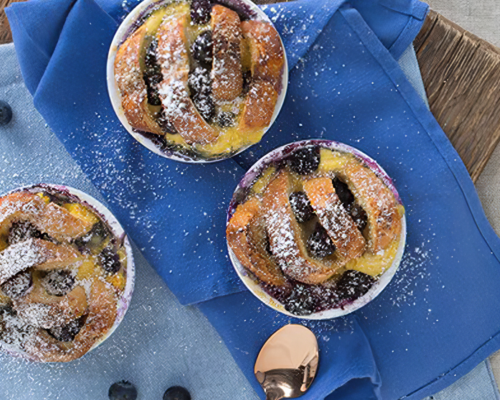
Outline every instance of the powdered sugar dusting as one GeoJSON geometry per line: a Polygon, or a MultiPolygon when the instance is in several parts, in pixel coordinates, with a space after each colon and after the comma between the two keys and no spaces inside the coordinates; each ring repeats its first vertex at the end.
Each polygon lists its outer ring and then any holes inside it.
{"type": "Polygon", "coordinates": [[[24,242],[18,243],[9,247],[0,253],[0,284],[3,284],[4,282],[18,273],[41,263],[45,260],[45,258],[37,245],[36,247],[34,240],[31,239],[24,242]]]}

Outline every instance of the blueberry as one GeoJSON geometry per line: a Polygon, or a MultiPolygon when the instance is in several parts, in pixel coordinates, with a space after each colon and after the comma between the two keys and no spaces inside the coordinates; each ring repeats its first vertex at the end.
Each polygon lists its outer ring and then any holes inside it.
{"type": "Polygon", "coordinates": [[[315,227],[314,231],[309,238],[307,242],[308,247],[309,251],[313,257],[319,258],[323,258],[329,256],[335,252],[336,248],[326,231],[318,222],[315,227]]]}
{"type": "Polygon", "coordinates": [[[332,182],[336,193],[343,205],[345,209],[349,212],[351,211],[351,208],[354,201],[354,197],[347,184],[343,182],[337,178],[334,178],[332,182]]]}
{"type": "Polygon", "coordinates": [[[145,66],[145,73],[149,75],[155,75],[161,73],[161,69],[158,63],[157,64],[157,59],[156,55],[158,43],[157,39],[153,39],[147,48],[144,60],[145,66]]]}
{"type": "Polygon", "coordinates": [[[307,146],[297,150],[286,158],[287,163],[292,170],[298,174],[305,175],[316,171],[319,165],[320,161],[320,150],[318,146],[307,146]]]}
{"type": "Polygon", "coordinates": [[[215,106],[211,96],[211,80],[209,71],[206,68],[198,67],[192,72],[191,72],[188,79],[188,83],[192,97],[192,99],[199,113],[205,120],[210,121],[215,117],[215,106]]]}
{"type": "Polygon", "coordinates": [[[310,289],[306,286],[302,284],[298,284],[294,286],[294,287],[289,297],[285,300],[284,305],[286,310],[293,314],[302,316],[309,315],[313,313],[315,309],[315,301],[310,289]]]}
{"type": "Polygon", "coordinates": [[[341,299],[345,299],[354,300],[362,296],[367,293],[374,283],[375,279],[368,275],[358,271],[353,270],[349,270],[344,273],[341,277],[337,284],[337,291],[341,299]]]}
{"type": "Polygon", "coordinates": [[[361,233],[367,225],[367,216],[365,212],[360,205],[355,202],[355,199],[347,184],[343,182],[336,177],[332,181],[336,193],[343,205],[347,212],[349,212],[361,233]]]}
{"type": "Polygon", "coordinates": [[[218,124],[222,127],[224,128],[233,126],[235,122],[235,116],[233,113],[229,112],[220,112],[218,116],[218,124]]]}
{"type": "Polygon", "coordinates": [[[191,5],[191,19],[194,24],[201,25],[210,22],[212,5],[210,0],[192,0],[191,5]]]}
{"type": "Polygon", "coordinates": [[[146,84],[147,88],[148,103],[152,105],[157,106],[161,105],[161,101],[158,92],[158,86],[163,79],[160,66],[157,62],[156,52],[157,46],[157,40],[153,40],[150,44],[146,52],[145,58],[144,60],[145,64],[144,75],[144,80],[146,84]]]}
{"type": "Polygon", "coordinates": [[[163,400],[191,400],[191,396],[189,392],[184,388],[180,386],[173,386],[166,390],[166,391],[163,396],[163,400]]]}
{"type": "Polygon", "coordinates": [[[106,247],[101,252],[98,257],[98,262],[101,267],[108,273],[113,274],[117,272],[121,268],[121,264],[118,256],[115,252],[112,247],[106,247]]]}
{"type": "Polygon", "coordinates": [[[136,387],[131,383],[127,381],[122,380],[111,385],[109,389],[108,395],[110,400],[136,400],[138,395],[136,387]]]}
{"type": "Polygon", "coordinates": [[[9,104],[5,102],[0,100],[0,126],[5,125],[6,125],[12,120],[13,112],[12,114],[12,109],[9,104]]]}
{"type": "Polygon", "coordinates": [[[310,220],[314,216],[314,212],[312,207],[307,196],[304,192],[294,192],[289,196],[290,203],[295,216],[298,222],[305,222],[310,220]]]}
{"type": "Polygon", "coordinates": [[[201,33],[196,39],[191,47],[191,51],[194,59],[204,66],[208,67],[211,66],[213,58],[213,48],[212,31],[208,30],[201,33]]]}
{"type": "Polygon", "coordinates": [[[85,235],[75,239],[74,243],[78,248],[80,252],[88,253],[90,249],[95,249],[100,248],[103,242],[109,234],[105,226],[101,220],[93,225],[90,231],[85,235]]]}
{"type": "Polygon", "coordinates": [[[193,96],[210,96],[211,92],[211,81],[210,74],[209,70],[201,67],[197,67],[189,74],[188,83],[191,95],[193,96]]]}
{"type": "Polygon", "coordinates": [[[264,242],[263,246],[266,252],[270,255],[272,255],[272,252],[270,242],[269,236],[268,236],[266,232],[266,235],[264,239],[264,242]]]}
{"type": "Polygon", "coordinates": [[[13,300],[16,300],[26,295],[28,291],[32,284],[32,276],[30,271],[22,271],[11,278],[2,284],[0,288],[2,292],[13,300]]]}
{"type": "Polygon", "coordinates": [[[74,339],[81,329],[85,322],[85,318],[81,318],[77,319],[70,322],[65,326],[61,327],[54,327],[49,330],[50,335],[54,337],[57,341],[68,342],[73,341],[74,339]]]}
{"type": "Polygon", "coordinates": [[[193,101],[198,111],[203,118],[207,121],[212,121],[215,115],[215,106],[213,101],[210,96],[194,96],[193,101]]]}
{"type": "Polygon", "coordinates": [[[55,270],[47,273],[47,275],[43,278],[42,283],[47,292],[51,295],[56,296],[62,296],[66,294],[71,290],[75,283],[75,279],[72,273],[68,271],[64,270],[55,270]]]}
{"type": "Polygon", "coordinates": [[[21,242],[30,238],[42,238],[43,234],[39,231],[37,229],[34,225],[27,221],[20,221],[18,222],[14,222],[10,228],[7,240],[8,244],[12,245],[21,242]]]}

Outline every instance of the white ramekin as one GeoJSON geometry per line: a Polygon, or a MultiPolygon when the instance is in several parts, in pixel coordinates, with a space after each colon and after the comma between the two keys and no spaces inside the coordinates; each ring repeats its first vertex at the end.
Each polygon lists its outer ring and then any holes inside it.
{"type": "MultiPolygon", "coordinates": [[[[210,163],[220,161],[234,156],[244,151],[254,145],[250,145],[242,148],[235,153],[212,159],[195,159],[191,157],[172,150],[162,151],[151,139],[136,131],[132,127],[125,116],[122,106],[121,95],[116,83],[114,72],[114,64],[117,51],[120,45],[133,33],[135,26],[134,24],[144,15],[154,7],[161,5],[166,5],[177,0],[145,0],[135,7],[124,20],[119,27],[112,41],[109,51],[107,61],[107,82],[108,92],[114,110],[121,123],[130,134],[140,143],[153,152],[163,157],[171,159],[176,161],[188,163],[210,163]]],[[[265,21],[272,24],[272,22],[262,10],[250,0],[215,0],[214,3],[228,6],[242,13],[249,15],[252,19],[265,21]]],[[[282,76],[282,83],[281,88],[270,125],[265,129],[264,134],[270,129],[277,117],[285,100],[288,82],[288,64],[286,56],[286,51],[284,51],[284,64],[282,76]]],[[[281,41],[284,50],[285,49],[281,41]]]]}
{"type": "MultiPolygon", "coordinates": [[[[279,312],[295,318],[314,320],[327,320],[347,315],[363,307],[379,295],[392,279],[398,268],[404,252],[406,237],[406,220],[403,214],[401,232],[396,256],[392,264],[378,279],[366,294],[341,308],[330,309],[304,316],[299,316],[286,311],[284,305],[264,291],[257,278],[246,269],[238,260],[228,245],[229,256],[238,275],[248,289],[253,294],[266,305],[279,312]]],[[[255,163],[242,178],[235,191],[227,213],[227,223],[235,211],[242,193],[245,193],[259,175],[272,163],[282,159],[298,148],[310,145],[315,145],[329,149],[352,154],[361,160],[384,181],[394,194],[397,200],[401,203],[400,197],[391,179],[377,162],[362,152],[352,147],[342,143],[326,140],[305,140],[285,145],[270,152],[255,163]]]]}
{"type": "MultiPolygon", "coordinates": [[[[79,202],[89,206],[107,225],[111,230],[114,236],[122,241],[126,252],[127,261],[126,274],[126,283],[124,291],[117,303],[117,316],[113,325],[109,331],[96,342],[86,354],[100,345],[115,331],[122,321],[131,301],[134,288],[135,276],[135,267],[132,249],[128,237],[119,222],[109,210],[101,203],[89,195],[77,189],[67,186],[44,183],[18,188],[8,192],[0,197],[6,196],[11,193],[22,191],[38,192],[49,189],[65,194],[79,202]]],[[[16,357],[20,357],[30,361],[39,361],[26,353],[16,352],[8,350],[7,353],[16,357]]]]}

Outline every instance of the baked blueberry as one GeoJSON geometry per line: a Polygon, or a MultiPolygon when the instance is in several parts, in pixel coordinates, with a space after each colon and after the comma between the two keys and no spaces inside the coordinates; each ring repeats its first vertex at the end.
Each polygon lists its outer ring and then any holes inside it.
{"type": "Polygon", "coordinates": [[[292,209],[296,218],[298,222],[305,222],[310,220],[314,216],[314,212],[312,207],[307,196],[304,192],[293,192],[289,198],[292,209]]]}
{"type": "Polygon", "coordinates": [[[215,106],[211,96],[211,82],[209,70],[198,66],[194,71],[189,74],[188,83],[190,90],[192,99],[198,111],[205,120],[210,121],[215,117],[215,106]]]}
{"type": "Polygon", "coordinates": [[[207,67],[211,66],[213,58],[213,48],[212,31],[208,30],[203,32],[197,37],[192,46],[191,50],[193,58],[197,61],[202,65],[207,67]]]}
{"type": "Polygon", "coordinates": [[[72,321],[65,326],[59,327],[53,327],[48,331],[56,340],[64,342],[68,342],[73,341],[76,336],[80,331],[85,321],[83,317],[72,321]]]}
{"type": "Polygon", "coordinates": [[[351,208],[354,201],[354,197],[347,184],[343,182],[337,178],[334,178],[332,181],[335,191],[337,195],[341,201],[345,209],[349,212],[351,211],[351,208]]]}
{"type": "Polygon", "coordinates": [[[104,240],[108,237],[109,233],[101,220],[93,225],[92,229],[85,235],[76,239],[74,242],[75,244],[81,252],[88,253],[90,249],[95,249],[99,248],[104,240]]]}
{"type": "Polygon", "coordinates": [[[157,61],[156,53],[157,45],[157,40],[153,40],[146,51],[146,54],[144,59],[145,67],[144,74],[144,78],[147,88],[148,103],[152,105],[157,106],[161,105],[161,101],[159,97],[158,90],[158,86],[163,79],[160,66],[157,61]]]}
{"type": "Polygon", "coordinates": [[[301,175],[306,175],[316,171],[319,165],[320,161],[320,150],[318,146],[307,146],[297,150],[287,157],[286,161],[289,166],[291,170],[301,175]]]}
{"type": "Polygon", "coordinates": [[[5,125],[6,125],[12,120],[13,112],[12,114],[12,109],[9,104],[4,101],[0,101],[0,126],[5,125]]]}
{"type": "Polygon", "coordinates": [[[218,116],[218,124],[222,127],[224,128],[233,126],[235,122],[235,116],[233,113],[229,112],[220,112],[218,116]]]}
{"type": "Polygon", "coordinates": [[[354,300],[362,296],[367,293],[374,283],[375,279],[368,275],[358,271],[353,270],[349,270],[344,273],[341,277],[337,284],[337,292],[341,299],[350,299],[354,300]]]}
{"type": "Polygon", "coordinates": [[[163,396],[163,400],[191,400],[191,396],[187,389],[183,387],[179,386],[173,386],[166,390],[166,391],[163,396]]]}
{"type": "Polygon", "coordinates": [[[108,273],[113,274],[117,272],[121,268],[121,264],[118,255],[114,251],[112,247],[106,247],[101,252],[98,257],[98,262],[101,267],[108,273]]]}
{"type": "Polygon", "coordinates": [[[192,0],[191,5],[191,19],[194,24],[200,25],[208,23],[210,21],[212,4],[210,0],[192,0]]]}
{"type": "Polygon", "coordinates": [[[321,224],[317,223],[313,232],[309,238],[307,244],[309,251],[313,257],[319,258],[323,258],[329,256],[335,252],[336,248],[326,231],[321,224]]]}
{"type": "Polygon", "coordinates": [[[270,255],[272,255],[272,253],[270,245],[270,241],[269,237],[266,232],[266,235],[264,241],[264,248],[266,252],[270,255]]]}
{"type": "Polygon", "coordinates": [[[21,242],[30,238],[42,238],[42,232],[38,231],[36,227],[27,221],[20,221],[18,222],[14,222],[10,228],[7,240],[8,244],[11,245],[21,242]]]}
{"type": "Polygon", "coordinates": [[[200,114],[206,121],[210,121],[214,118],[215,114],[215,106],[211,97],[209,96],[196,96],[192,98],[197,109],[200,114]]]}
{"type": "Polygon", "coordinates": [[[2,292],[13,300],[16,300],[25,296],[30,288],[32,284],[32,276],[30,271],[22,271],[11,278],[2,284],[0,288],[2,292]]]}
{"type": "Polygon", "coordinates": [[[131,383],[127,381],[123,380],[110,385],[112,386],[109,389],[108,395],[110,400],[136,400],[138,395],[136,387],[131,383]]]}
{"type": "Polygon", "coordinates": [[[62,296],[66,294],[73,288],[75,281],[73,274],[69,271],[63,270],[55,270],[47,273],[47,275],[43,278],[42,283],[46,291],[51,295],[58,296],[62,296]]]}
{"type": "Polygon", "coordinates": [[[293,289],[290,295],[286,300],[284,304],[286,310],[293,314],[303,316],[312,314],[315,310],[315,302],[310,290],[307,286],[301,284],[297,284],[293,289]]]}

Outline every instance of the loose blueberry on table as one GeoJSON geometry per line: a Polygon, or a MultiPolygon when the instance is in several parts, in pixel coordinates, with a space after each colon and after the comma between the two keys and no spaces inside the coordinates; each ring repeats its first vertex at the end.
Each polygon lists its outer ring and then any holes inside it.
{"type": "Polygon", "coordinates": [[[13,112],[12,114],[12,109],[9,104],[4,101],[0,100],[0,126],[5,125],[6,125],[12,120],[13,112]]]}
{"type": "Polygon", "coordinates": [[[163,400],[191,400],[191,396],[188,390],[183,387],[179,386],[174,386],[168,389],[167,389],[163,396],[163,400]]]}
{"type": "Polygon", "coordinates": [[[108,395],[110,400],[136,400],[138,395],[136,387],[131,383],[127,381],[123,380],[110,385],[112,386],[109,389],[108,395]]]}

